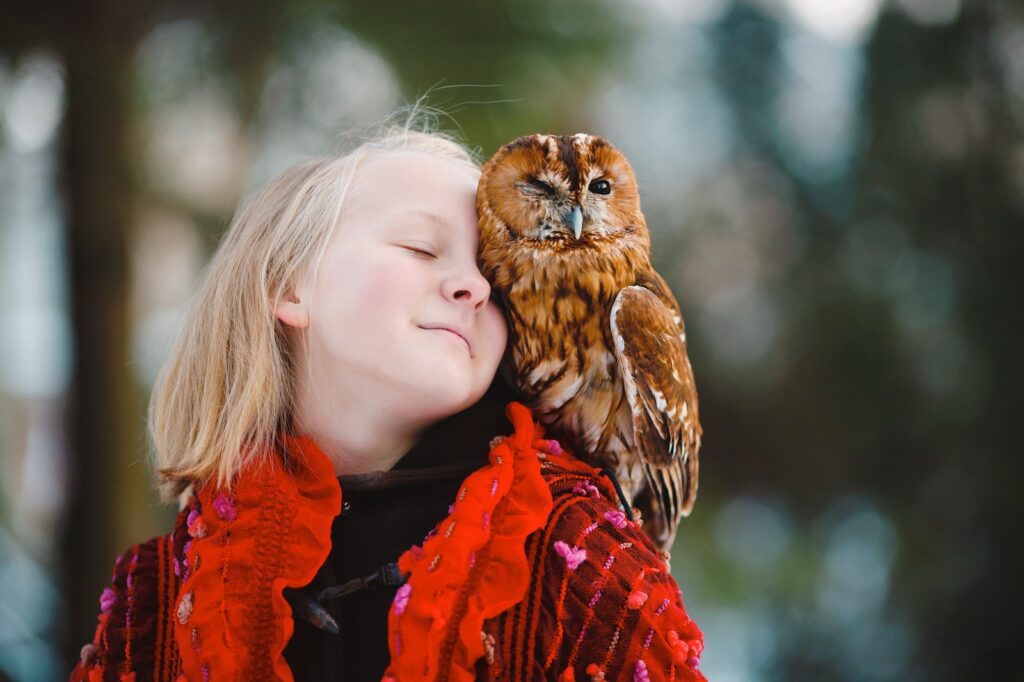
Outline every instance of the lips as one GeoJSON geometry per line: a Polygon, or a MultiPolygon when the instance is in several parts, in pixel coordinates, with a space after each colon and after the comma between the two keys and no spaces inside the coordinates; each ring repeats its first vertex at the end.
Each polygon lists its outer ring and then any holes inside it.
{"type": "Polygon", "coordinates": [[[444,331],[458,336],[466,345],[470,353],[471,357],[474,356],[474,347],[471,338],[467,332],[460,327],[446,324],[426,324],[418,326],[423,329],[430,330],[444,331]]]}

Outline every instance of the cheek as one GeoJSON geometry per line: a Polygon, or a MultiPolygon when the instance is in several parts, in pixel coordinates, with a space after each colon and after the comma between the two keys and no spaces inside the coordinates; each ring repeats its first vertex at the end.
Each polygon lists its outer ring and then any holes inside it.
{"type": "Polygon", "coordinates": [[[394,336],[398,328],[408,315],[410,304],[417,291],[413,276],[408,270],[378,259],[338,259],[330,264],[330,275],[321,278],[314,304],[314,322],[326,336],[325,342],[330,346],[358,344],[359,338],[375,344],[380,344],[381,337],[386,339],[394,336]]]}
{"type": "Polygon", "coordinates": [[[489,302],[483,315],[481,327],[482,336],[486,339],[486,345],[482,350],[486,355],[481,357],[486,359],[488,366],[496,369],[503,356],[507,342],[508,336],[507,324],[504,314],[496,304],[489,302]]]}

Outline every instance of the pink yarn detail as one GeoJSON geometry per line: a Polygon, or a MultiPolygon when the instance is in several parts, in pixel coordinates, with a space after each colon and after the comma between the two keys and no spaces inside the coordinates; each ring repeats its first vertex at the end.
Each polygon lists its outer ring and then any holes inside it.
{"type": "Polygon", "coordinates": [[[395,615],[400,616],[404,613],[407,607],[412,587],[407,583],[401,586],[396,592],[393,603],[395,615]]]}
{"type": "Polygon", "coordinates": [[[611,510],[603,513],[603,518],[619,529],[624,529],[627,525],[627,517],[622,511],[616,510],[611,510]]]}
{"type": "Polygon", "coordinates": [[[230,522],[234,521],[237,517],[237,513],[234,505],[231,499],[225,494],[221,494],[214,500],[213,505],[218,517],[223,520],[230,522]]]}
{"type": "Polygon", "coordinates": [[[565,559],[567,566],[570,570],[574,570],[585,560],[587,555],[585,549],[579,548],[574,546],[570,547],[567,543],[557,540],[554,544],[554,549],[557,554],[565,559]]]}
{"type": "Polygon", "coordinates": [[[205,538],[207,534],[207,528],[201,516],[197,514],[193,522],[189,524],[188,529],[189,535],[194,538],[205,538]]]}
{"type": "Polygon", "coordinates": [[[638,660],[634,670],[633,682],[650,682],[650,679],[647,667],[643,660],[638,660]]]}
{"type": "Polygon", "coordinates": [[[116,602],[116,593],[109,587],[104,589],[100,597],[100,605],[102,613],[109,613],[116,602]]]}
{"type": "Polygon", "coordinates": [[[548,454],[557,455],[561,455],[564,451],[560,444],[557,440],[551,439],[552,440],[547,440],[545,444],[548,454]]]}
{"type": "Polygon", "coordinates": [[[186,592],[181,599],[177,611],[177,617],[180,624],[185,625],[188,621],[191,615],[193,608],[193,592],[186,592]]]}
{"type": "Polygon", "coordinates": [[[599,489],[588,481],[579,481],[573,488],[573,492],[579,495],[596,499],[600,498],[600,493],[599,489]]]}
{"type": "Polygon", "coordinates": [[[648,594],[642,591],[636,590],[629,594],[627,601],[627,606],[629,609],[636,610],[641,608],[645,604],[648,599],[648,594]]]}

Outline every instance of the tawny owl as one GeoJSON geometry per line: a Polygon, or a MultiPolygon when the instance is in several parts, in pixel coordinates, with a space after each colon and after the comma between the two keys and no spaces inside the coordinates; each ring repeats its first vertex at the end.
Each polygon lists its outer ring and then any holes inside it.
{"type": "Polygon", "coordinates": [[[480,230],[481,269],[504,305],[511,332],[506,360],[515,384],[540,419],[557,434],[567,437],[581,457],[612,470],[641,513],[647,534],[666,551],[671,546],[678,523],[693,508],[698,482],[698,452],[701,441],[697,396],[680,309],[667,284],[650,265],[650,237],[641,211],[636,177],[626,158],[605,139],[580,133],[572,136],[534,135],[517,139],[501,147],[484,166],[477,196],[480,230]]]}

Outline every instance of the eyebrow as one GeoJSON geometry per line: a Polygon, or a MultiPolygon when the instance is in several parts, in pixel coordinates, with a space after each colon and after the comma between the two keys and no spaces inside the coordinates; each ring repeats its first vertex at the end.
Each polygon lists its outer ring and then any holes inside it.
{"type": "Polygon", "coordinates": [[[412,212],[414,216],[428,221],[442,227],[447,227],[449,222],[436,213],[428,210],[417,209],[412,212]]]}

